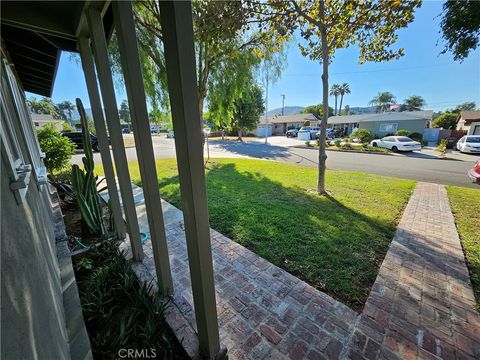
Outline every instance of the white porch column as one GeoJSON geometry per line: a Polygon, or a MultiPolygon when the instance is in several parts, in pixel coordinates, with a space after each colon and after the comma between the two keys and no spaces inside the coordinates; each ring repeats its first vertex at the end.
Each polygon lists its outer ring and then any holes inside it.
{"type": "Polygon", "coordinates": [[[173,289],[163,215],[154,154],[147,109],[145,93],[138,51],[132,7],[131,3],[126,1],[112,2],[114,19],[126,89],[134,132],[135,141],[140,168],[147,215],[159,289],[165,294],[171,293],[173,289]]]}
{"type": "Polygon", "coordinates": [[[181,194],[192,286],[196,320],[201,351],[211,358],[217,354],[220,348],[213,273],[211,244],[203,159],[202,134],[200,119],[194,47],[191,3],[186,1],[159,1],[161,17],[168,83],[174,130],[181,194]]]}
{"type": "Polygon", "coordinates": [[[97,136],[100,149],[100,152],[110,199],[115,223],[116,234],[119,239],[124,239],[126,231],[121,209],[112,161],[110,151],[108,137],[99,94],[92,55],[88,38],[81,36],[78,40],[82,66],[84,74],[94,121],[97,136]]]}
{"type": "Polygon", "coordinates": [[[107,44],[102,20],[100,12],[95,9],[88,9],[86,15],[92,43],[96,67],[111,141],[116,170],[120,187],[124,210],[126,218],[128,231],[130,238],[132,252],[134,261],[141,261],[143,258],[143,250],[140,237],[140,233],[134,201],[132,188],[124,145],[114,89],[114,86],[109,62],[107,44]]]}

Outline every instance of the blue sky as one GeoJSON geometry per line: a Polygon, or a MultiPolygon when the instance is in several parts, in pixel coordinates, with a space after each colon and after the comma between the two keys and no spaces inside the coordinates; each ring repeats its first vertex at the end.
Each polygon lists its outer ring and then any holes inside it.
{"type": "MultiPolygon", "coordinates": [[[[425,1],[420,9],[416,11],[415,19],[408,27],[398,32],[399,38],[395,46],[405,48],[405,55],[401,59],[383,63],[358,64],[358,49],[354,47],[338,51],[333,62],[330,66],[330,84],[348,82],[350,87],[352,94],[345,96],[344,105],[357,106],[367,106],[368,102],[380,91],[391,91],[400,103],[409,95],[421,95],[427,102],[426,108],[438,111],[468,101],[474,101],[480,105],[480,48],[471,54],[463,63],[453,61],[451,53],[439,55],[443,44],[436,45],[440,38],[439,27],[440,18],[436,16],[441,13],[442,1],[425,1]]],[[[304,106],[321,103],[321,65],[302,56],[294,42],[289,48],[287,56],[288,62],[280,80],[269,87],[269,110],[281,106],[281,93],[286,95],[285,106],[304,106]]],[[[68,54],[62,54],[52,97],[54,102],[68,100],[72,101],[79,96],[88,108],[89,103],[84,80],[80,65],[72,62],[68,54]]],[[[123,90],[117,88],[117,100],[119,104],[126,96],[123,90]]]]}

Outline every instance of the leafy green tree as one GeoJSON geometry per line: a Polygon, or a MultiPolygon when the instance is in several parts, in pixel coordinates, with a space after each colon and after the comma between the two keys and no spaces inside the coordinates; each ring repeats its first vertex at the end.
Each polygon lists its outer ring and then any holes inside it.
{"type": "Polygon", "coordinates": [[[396,131],[395,135],[398,136],[409,136],[410,133],[412,133],[408,130],[402,129],[400,129],[396,131]]]}
{"type": "Polygon", "coordinates": [[[235,127],[237,128],[239,140],[242,140],[242,132],[252,130],[257,126],[260,116],[265,109],[263,95],[261,88],[256,83],[251,83],[246,87],[242,93],[242,96],[235,101],[235,105],[236,109],[235,114],[235,127]]]}
{"type": "Polygon", "coordinates": [[[321,129],[319,152],[319,172],[317,190],[319,194],[326,194],[325,187],[326,154],[325,149],[328,114],[328,98],[329,90],[328,73],[329,65],[333,60],[336,50],[355,45],[359,47],[359,62],[363,63],[367,61],[386,61],[401,57],[405,51],[401,48],[395,50],[390,48],[397,40],[396,30],[407,26],[414,19],[414,9],[420,6],[421,0],[389,1],[332,1],[320,0],[308,2],[301,0],[269,0],[260,3],[260,13],[270,20],[272,26],[281,31],[300,34],[306,42],[298,44],[302,54],[323,64],[322,79],[323,104],[324,108],[321,129]]]}
{"type": "Polygon", "coordinates": [[[335,107],[334,114],[336,117],[337,113],[337,105],[338,97],[340,94],[340,85],[338,84],[333,84],[330,89],[329,94],[330,96],[334,96],[335,100],[335,107]]]}
{"type": "Polygon", "coordinates": [[[123,100],[118,111],[119,113],[119,117],[121,121],[122,122],[128,124],[132,123],[131,122],[130,112],[128,102],[127,100],[123,100]]]}
{"type": "MultiPolygon", "coordinates": [[[[323,115],[323,105],[321,104],[317,104],[319,105],[312,105],[308,106],[303,109],[302,113],[308,114],[309,113],[313,114],[318,120],[322,119],[323,115]]],[[[329,117],[334,115],[334,109],[330,107],[329,108],[328,115],[329,117]]]]}
{"type": "Polygon", "coordinates": [[[441,53],[452,52],[455,60],[463,61],[469,55],[470,51],[474,50],[479,46],[480,36],[480,2],[476,0],[468,0],[456,1],[448,0],[443,5],[442,20],[440,24],[444,39],[446,43],[444,48],[441,53]]]}
{"type": "Polygon", "coordinates": [[[372,105],[376,107],[376,112],[383,112],[388,111],[391,105],[395,103],[396,98],[393,94],[387,91],[383,92],[381,92],[372,99],[369,103],[369,105],[372,105]]]}
{"type": "Polygon", "coordinates": [[[453,109],[449,110],[446,111],[448,112],[452,112],[459,113],[462,111],[476,110],[476,106],[475,102],[465,102],[465,103],[458,105],[453,109]]]}
{"type": "Polygon", "coordinates": [[[400,111],[417,111],[422,109],[426,104],[425,100],[420,96],[414,95],[413,95],[406,99],[405,98],[404,104],[401,105],[400,111]]]}
{"type": "Polygon", "coordinates": [[[37,130],[37,135],[42,152],[45,152],[44,163],[49,173],[53,174],[56,171],[61,170],[67,166],[72,155],[75,151],[75,145],[66,137],[61,136],[61,133],[57,130],[53,124],[48,124],[37,130]]]}
{"type": "Polygon", "coordinates": [[[58,110],[56,106],[50,98],[44,97],[40,100],[38,100],[34,97],[30,97],[27,101],[27,104],[31,111],[32,112],[38,114],[49,114],[53,116],[55,118],[59,118],[58,110]]]}
{"type": "Polygon", "coordinates": [[[351,92],[351,91],[348,83],[344,83],[338,86],[340,87],[338,88],[340,97],[339,114],[341,114],[342,110],[342,106],[344,95],[352,93],[351,92]]]}
{"type": "Polygon", "coordinates": [[[456,113],[446,113],[439,115],[432,123],[432,127],[438,128],[449,129],[455,129],[457,122],[458,118],[458,114],[456,113]]]}
{"type": "Polygon", "coordinates": [[[354,132],[351,135],[352,138],[358,138],[363,143],[367,143],[371,141],[372,139],[372,135],[370,131],[366,129],[359,129],[354,132]]]}

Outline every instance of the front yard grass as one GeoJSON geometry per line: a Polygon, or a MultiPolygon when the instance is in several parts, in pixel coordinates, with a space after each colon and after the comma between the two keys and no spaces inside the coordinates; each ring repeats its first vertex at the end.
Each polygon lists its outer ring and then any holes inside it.
{"type": "Polygon", "coordinates": [[[448,186],[447,190],[450,202],[455,219],[456,225],[458,230],[468,266],[477,304],[477,309],[480,309],[480,190],[466,188],[453,186],[448,186]]]}
{"type": "MultiPolygon", "coordinates": [[[[206,171],[210,221],[211,227],[250,249],[279,267],[283,268],[319,289],[357,310],[362,309],[395,232],[397,224],[416,182],[355,172],[328,170],[326,180],[329,197],[320,197],[315,194],[317,169],[270,161],[243,159],[219,159],[208,163],[206,171]]],[[[176,160],[157,160],[160,191],[163,198],[176,206],[181,207],[176,160]]],[[[131,179],[141,186],[137,163],[130,163],[131,179]]]]}

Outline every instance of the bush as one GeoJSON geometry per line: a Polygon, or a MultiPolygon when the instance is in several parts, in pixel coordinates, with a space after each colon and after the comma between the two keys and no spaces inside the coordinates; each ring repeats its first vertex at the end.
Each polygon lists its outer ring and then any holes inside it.
{"type": "Polygon", "coordinates": [[[363,149],[368,149],[369,145],[369,143],[367,142],[363,142],[365,143],[361,143],[363,144],[361,145],[363,149]]]}
{"type": "Polygon", "coordinates": [[[44,163],[49,173],[62,170],[63,168],[67,166],[72,155],[75,151],[75,144],[65,137],[61,136],[60,132],[55,128],[53,124],[48,124],[37,131],[37,134],[41,150],[45,153],[44,163]]]}
{"type": "Polygon", "coordinates": [[[336,147],[340,148],[341,144],[341,142],[338,138],[334,143],[336,147]]]}
{"type": "Polygon", "coordinates": [[[437,117],[432,123],[432,127],[436,128],[451,129],[455,129],[457,123],[458,115],[457,113],[444,113],[437,117]]]}
{"type": "Polygon", "coordinates": [[[441,153],[445,153],[448,144],[448,140],[444,139],[442,139],[437,147],[437,149],[436,150],[441,153]]]}
{"type": "Polygon", "coordinates": [[[65,122],[63,122],[62,125],[62,131],[65,132],[69,132],[74,131],[74,129],[69,123],[65,122]]]}
{"type": "Polygon", "coordinates": [[[310,141],[306,141],[305,144],[307,147],[311,147],[312,146],[310,141]]]}
{"type": "Polygon", "coordinates": [[[346,143],[341,146],[342,149],[351,150],[353,149],[352,145],[350,143],[346,143]]]}
{"type": "Polygon", "coordinates": [[[309,120],[305,120],[307,121],[304,121],[303,126],[305,126],[306,127],[311,125],[310,121],[309,120]]]}
{"type": "Polygon", "coordinates": [[[412,139],[416,141],[417,141],[421,142],[423,138],[423,135],[417,132],[413,132],[415,133],[410,133],[408,136],[412,139]]]}
{"type": "Polygon", "coordinates": [[[366,129],[359,129],[357,130],[351,134],[351,138],[352,137],[360,139],[360,142],[364,143],[365,142],[369,142],[372,140],[372,136],[370,132],[366,129]]]}
{"type": "Polygon", "coordinates": [[[395,134],[397,136],[408,136],[410,133],[410,131],[403,129],[398,130],[395,134]]]}

